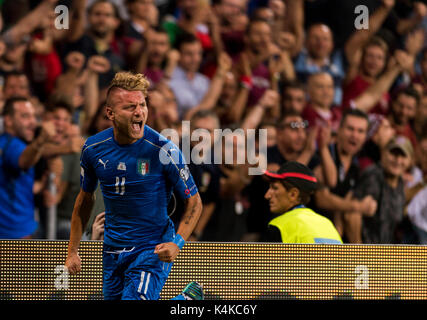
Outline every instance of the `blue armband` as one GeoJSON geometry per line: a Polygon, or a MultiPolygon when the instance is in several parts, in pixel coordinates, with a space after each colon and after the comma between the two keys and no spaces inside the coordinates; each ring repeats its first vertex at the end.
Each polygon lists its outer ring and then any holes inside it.
{"type": "Polygon", "coordinates": [[[185,245],[185,241],[180,234],[176,234],[174,239],[173,242],[174,243],[178,246],[180,250],[181,250],[184,245],[185,245]]]}

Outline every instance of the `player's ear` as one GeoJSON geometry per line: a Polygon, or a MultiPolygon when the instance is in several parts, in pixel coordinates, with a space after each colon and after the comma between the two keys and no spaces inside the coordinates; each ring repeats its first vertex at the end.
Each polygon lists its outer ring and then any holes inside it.
{"type": "Polygon", "coordinates": [[[106,106],[106,114],[109,120],[114,121],[114,112],[110,106],[106,106]]]}

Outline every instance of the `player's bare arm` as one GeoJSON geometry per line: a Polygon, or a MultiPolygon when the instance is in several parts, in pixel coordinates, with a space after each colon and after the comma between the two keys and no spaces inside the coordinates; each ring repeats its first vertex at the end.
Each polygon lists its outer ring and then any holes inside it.
{"type": "Polygon", "coordinates": [[[70,274],[75,274],[81,270],[81,262],[80,258],[78,254],[78,250],[83,232],[84,231],[88,221],[94,204],[95,198],[94,193],[82,191],[81,189],[77,197],[75,203],[71,221],[70,238],[68,248],[68,253],[65,265],[67,267],[70,274]]]}
{"type": "MultiPolygon", "coordinates": [[[[202,202],[199,193],[197,193],[185,201],[185,210],[182,218],[179,225],[177,233],[179,235],[185,240],[189,238],[193,231],[200,217],[202,210],[202,202]]],[[[158,254],[160,260],[166,262],[173,262],[177,256],[180,250],[180,249],[176,243],[172,242],[158,244],[154,252],[158,254]]]]}

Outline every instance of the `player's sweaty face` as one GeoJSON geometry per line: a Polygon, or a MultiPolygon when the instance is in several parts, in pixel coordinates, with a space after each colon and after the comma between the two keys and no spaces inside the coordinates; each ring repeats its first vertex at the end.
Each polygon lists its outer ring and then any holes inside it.
{"type": "Polygon", "coordinates": [[[129,91],[120,89],[114,91],[114,105],[111,107],[114,114],[113,121],[116,136],[116,140],[120,143],[132,143],[142,138],[144,133],[144,126],[146,122],[148,113],[145,97],[141,91],[129,91]]]}

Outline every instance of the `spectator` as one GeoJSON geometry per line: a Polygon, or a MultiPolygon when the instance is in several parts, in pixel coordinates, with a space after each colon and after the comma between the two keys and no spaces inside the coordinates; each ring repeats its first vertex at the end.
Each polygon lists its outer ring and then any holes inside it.
{"type": "Polygon", "coordinates": [[[10,98],[20,96],[18,97],[23,97],[30,98],[31,96],[30,82],[27,75],[23,72],[17,71],[12,71],[6,75],[4,83],[3,92],[3,97],[5,100],[10,98]]]}
{"type": "Polygon", "coordinates": [[[169,85],[173,91],[177,100],[178,106],[178,111],[181,119],[188,110],[198,105],[206,94],[209,88],[210,80],[205,76],[198,72],[202,59],[202,47],[198,38],[191,34],[187,34],[181,38],[178,47],[180,58],[178,65],[173,72],[169,85]]]}
{"type": "Polygon", "coordinates": [[[214,110],[219,118],[221,124],[226,126],[232,123],[229,119],[229,115],[230,111],[234,106],[238,96],[239,89],[238,85],[239,85],[237,80],[235,74],[231,72],[226,72],[222,89],[216,105],[214,108],[214,110]]]}
{"type": "Polygon", "coordinates": [[[99,75],[99,86],[101,90],[106,88],[113,77],[116,71],[125,68],[131,68],[136,60],[136,55],[141,49],[141,44],[133,39],[124,36],[116,35],[121,22],[117,7],[111,2],[107,0],[96,0],[88,7],[87,14],[87,21],[88,27],[86,31],[84,28],[85,23],[84,16],[84,1],[79,1],[76,10],[80,19],[76,19],[70,27],[73,31],[69,38],[65,49],[65,53],[76,51],[80,52],[84,55],[86,59],[94,55],[101,55],[108,59],[111,67],[108,71],[99,75]]]}
{"type": "Polygon", "coordinates": [[[390,53],[388,45],[385,40],[375,35],[378,31],[394,5],[394,0],[384,0],[379,8],[370,16],[369,21],[370,28],[367,30],[356,30],[345,45],[345,52],[349,65],[343,87],[344,94],[342,104],[345,109],[351,106],[357,107],[365,112],[387,115],[389,107],[390,96],[388,92],[396,78],[402,71],[413,72],[414,64],[414,58],[420,49],[421,33],[417,33],[408,37],[405,45],[407,51],[396,50],[390,64],[388,58],[390,53]],[[362,100],[361,96],[363,92],[368,92],[362,100]]]}
{"type": "Polygon", "coordinates": [[[353,100],[350,99],[343,104],[344,109],[347,108],[356,108],[368,113],[370,113],[386,115],[388,111],[388,103],[378,107],[377,103],[380,101],[385,93],[389,95],[388,91],[396,78],[402,71],[408,70],[412,70],[414,61],[414,57],[403,50],[396,50],[389,64],[387,69],[377,80],[372,83],[365,83],[360,86],[355,82],[353,84],[361,89],[353,100]]]}
{"type": "Polygon", "coordinates": [[[306,105],[306,95],[304,87],[300,82],[295,81],[286,84],[283,89],[282,98],[282,114],[291,113],[295,113],[301,115],[306,105]]]}
{"type": "Polygon", "coordinates": [[[79,131],[79,127],[72,125],[71,121],[72,117],[73,107],[70,102],[65,99],[60,99],[53,97],[48,106],[47,111],[55,126],[56,134],[53,142],[57,145],[67,141],[72,144],[74,139],[75,146],[70,148],[66,153],[59,151],[59,153],[47,159],[47,170],[46,175],[52,172],[56,175],[54,181],[57,192],[55,196],[51,194],[47,187],[44,192],[44,203],[47,208],[53,206],[57,206],[57,239],[69,239],[69,232],[71,225],[71,215],[73,208],[75,198],[79,190],[79,185],[80,169],[78,165],[80,157],[80,150],[83,145],[83,139],[80,135],[79,131]]]}
{"type": "Polygon", "coordinates": [[[139,59],[137,66],[137,71],[145,74],[150,81],[152,87],[154,86],[162,80],[169,80],[179,60],[179,52],[176,50],[171,50],[169,42],[168,35],[165,30],[159,28],[153,29],[147,32],[145,36],[147,40],[146,46],[146,50],[143,50],[139,59]]]}
{"type": "Polygon", "coordinates": [[[146,32],[150,30],[152,27],[156,27],[158,24],[158,10],[155,5],[154,0],[126,0],[125,2],[127,10],[129,16],[129,20],[125,22],[126,36],[137,39],[142,41],[146,35],[146,32]]]}
{"type": "Polygon", "coordinates": [[[391,111],[389,116],[389,120],[392,126],[395,130],[397,135],[402,135],[408,138],[411,142],[414,149],[418,148],[417,147],[417,141],[415,133],[411,125],[412,122],[415,117],[420,99],[418,93],[414,88],[408,87],[409,88],[402,89],[397,93],[391,104],[391,111]]]}
{"type": "Polygon", "coordinates": [[[407,212],[408,216],[417,235],[418,239],[418,243],[422,245],[427,245],[427,226],[426,215],[427,205],[426,201],[427,197],[427,187],[425,187],[418,192],[409,204],[407,208],[407,212]]]}
{"type": "Polygon", "coordinates": [[[420,166],[423,172],[424,177],[423,182],[416,186],[415,191],[406,209],[407,214],[412,226],[416,233],[418,237],[419,244],[427,244],[427,216],[426,212],[427,208],[427,202],[426,204],[427,194],[426,196],[427,188],[425,182],[427,179],[427,136],[423,136],[419,141],[419,144],[421,153],[420,166]]]}
{"type": "Polygon", "coordinates": [[[244,49],[244,36],[249,20],[247,13],[247,0],[220,0],[218,1],[214,1],[213,5],[213,9],[219,21],[221,38],[225,51],[231,56],[234,62],[244,49]]]}
{"type": "MultiPolygon", "coordinates": [[[[389,51],[387,43],[379,37],[374,37],[375,33],[379,30],[382,24],[394,6],[394,1],[390,1],[384,0],[382,3],[369,18],[369,28],[366,30],[356,30],[346,42],[344,50],[349,65],[343,87],[344,94],[342,104],[344,108],[348,107],[351,100],[358,96],[377,80],[386,67],[389,51]]],[[[375,107],[371,106],[371,113],[387,114],[389,98],[387,91],[390,87],[386,87],[380,92],[381,97],[375,107]]]]}
{"type": "Polygon", "coordinates": [[[417,84],[421,85],[423,93],[423,94],[427,93],[427,48],[424,48],[421,53],[421,58],[419,63],[420,67],[420,72],[415,75],[412,79],[412,84],[417,84]]]}
{"type": "MultiPolygon", "coordinates": [[[[108,59],[103,56],[95,55],[89,58],[86,65],[86,69],[82,73],[84,74],[83,79],[75,79],[74,85],[75,84],[81,88],[75,88],[82,91],[84,97],[83,110],[79,114],[84,116],[79,118],[79,123],[83,134],[87,134],[90,126],[100,109],[103,109],[103,103],[106,98],[100,90],[98,83],[100,75],[108,71],[111,67],[108,59]]],[[[76,71],[81,70],[79,66],[77,66],[76,71]]]]}
{"type": "Polygon", "coordinates": [[[3,110],[5,133],[0,136],[1,153],[0,182],[1,211],[0,218],[0,237],[4,239],[9,239],[30,238],[36,230],[37,224],[35,220],[34,213],[33,187],[34,181],[34,166],[41,157],[45,144],[50,141],[55,134],[55,129],[52,122],[47,122],[43,123],[40,133],[35,139],[36,120],[34,106],[29,102],[27,98],[15,97],[7,100],[3,110]]]}
{"type": "Polygon", "coordinates": [[[359,164],[361,172],[362,171],[369,166],[380,161],[381,155],[381,150],[388,144],[390,140],[394,138],[396,133],[387,117],[381,115],[373,114],[369,114],[369,127],[367,136],[367,140],[364,145],[358,156],[359,164]]]}
{"type": "Polygon", "coordinates": [[[302,113],[302,117],[308,121],[310,127],[326,127],[330,126],[333,133],[335,133],[338,129],[341,116],[341,109],[333,105],[334,93],[334,86],[333,79],[329,73],[324,72],[322,73],[314,73],[308,77],[307,86],[307,90],[309,101],[302,113]]]}
{"type": "Polygon", "coordinates": [[[105,212],[101,212],[96,216],[92,226],[91,237],[90,239],[93,240],[103,240],[104,236],[104,230],[105,216],[105,212]]]}
{"type": "MultiPolygon", "coordinates": [[[[64,66],[67,70],[60,75],[59,75],[55,82],[55,86],[54,90],[53,95],[61,95],[69,97],[72,99],[71,103],[73,106],[73,120],[76,120],[75,116],[78,115],[79,108],[81,107],[84,102],[82,86],[85,81],[86,74],[83,72],[86,59],[84,55],[78,51],[72,51],[65,56],[64,66]]],[[[88,61],[87,65],[88,67],[92,64],[88,61]]],[[[91,78],[90,72],[89,72],[88,78],[91,78]]],[[[92,56],[90,60],[93,60],[92,56]]],[[[98,86],[98,83],[95,84],[98,86]]]]}
{"type": "MultiPolygon", "coordinates": [[[[209,134],[211,144],[209,145],[210,152],[206,154],[199,154],[203,161],[199,164],[194,163],[194,159],[189,165],[190,171],[195,181],[202,199],[203,207],[201,216],[193,232],[192,236],[193,240],[208,240],[216,232],[214,223],[210,223],[212,217],[215,217],[215,212],[220,206],[220,180],[222,177],[219,165],[214,162],[214,146],[218,141],[215,140],[214,130],[219,129],[220,123],[218,118],[213,111],[199,111],[193,115],[190,121],[191,125],[191,131],[197,130],[199,133],[203,130],[205,134],[209,134]]],[[[217,238],[217,240],[223,241],[223,239],[217,238]]],[[[195,144],[193,141],[193,148],[195,144]]]]}
{"type": "Polygon", "coordinates": [[[334,103],[337,105],[341,105],[342,99],[342,91],[341,86],[345,75],[342,54],[337,49],[334,53],[333,34],[330,28],[324,24],[314,24],[308,28],[305,48],[297,55],[295,63],[295,70],[297,77],[301,82],[306,83],[309,75],[315,73],[322,71],[329,73],[334,78],[334,103]]]}
{"type": "Polygon", "coordinates": [[[353,213],[353,227],[355,231],[353,242],[357,243],[384,244],[391,244],[396,243],[395,233],[397,224],[403,219],[405,200],[404,187],[402,176],[406,169],[406,165],[405,158],[409,158],[413,157],[413,150],[409,140],[404,137],[398,137],[388,143],[381,155],[381,162],[366,170],[354,190],[354,196],[359,199],[367,195],[371,195],[377,201],[378,205],[377,209],[373,215],[364,216],[359,213],[353,213]]]}
{"type": "Polygon", "coordinates": [[[155,89],[149,92],[149,112],[150,116],[147,120],[147,124],[156,130],[160,132],[165,129],[175,128],[178,122],[179,118],[176,101],[174,95],[172,91],[169,87],[165,85],[161,85],[156,87],[155,89]]]}
{"type": "Polygon", "coordinates": [[[61,176],[63,175],[64,165],[61,155],[79,152],[84,143],[83,139],[79,135],[79,129],[76,125],[71,125],[71,119],[73,107],[70,99],[57,95],[52,95],[49,99],[46,110],[43,116],[44,121],[52,121],[55,128],[55,136],[44,146],[43,157],[35,164],[35,183],[33,188],[35,196],[35,203],[38,210],[39,220],[39,225],[38,236],[42,235],[48,231],[48,209],[57,205],[59,197],[62,196],[61,183],[61,176]],[[56,196],[50,193],[50,186],[54,186],[57,191],[56,196]]]}
{"type": "Polygon", "coordinates": [[[219,25],[215,15],[212,11],[209,5],[207,5],[202,2],[195,0],[177,0],[177,6],[179,10],[179,16],[177,21],[167,21],[162,25],[168,32],[171,45],[174,46],[179,42],[179,38],[187,33],[193,35],[199,39],[203,51],[209,51],[215,48],[218,50],[222,50],[222,45],[220,44],[219,29],[219,25]]]}
{"type": "MultiPolygon", "coordinates": [[[[348,221],[351,217],[349,214],[355,204],[351,200],[351,192],[356,185],[359,178],[360,172],[357,155],[365,142],[368,128],[368,118],[366,114],[358,110],[352,110],[344,113],[337,133],[336,142],[330,145],[330,151],[337,176],[336,184],[328,188],[322,188],[315,194],[316,204],[320,209],[325,210],[324,215],[331,218],[340,234],[347,239],[351,239],[351,228],[352,224],[348,221]]],[[[366,203],[359,203],[363,206],[363,210],[369,210],[369,206],[374,204],[365,199],[366,203]]],[[[360,204],[356,203],[356,206],[360,204]]]]}
{"type": "Polygon", "coordinates": [[[223,141],[217,141],[223,146],[222,161],[219,167],[220,171],[219,188],[221,201],[217,203],[215,211],[212,215],[210,223],[206,228],[206,233],[202,239],[213,241],[242,241],[243,238],[247,231],[247,227],[246,223],[249,203],[247,194],[245,193],[245,189],[251,181],[253,176],[249,176],[247,158],[242,164],[240,157],[242,156],[246,157],[246,154],[242,154],[242,150],[245,150],[245,135],[238,131],[234,133],[225,133],[223,141]]]}
{"type": "MultiPolygon", "coordinates": [[[[270,171],[277,171],[281,164],[291,161],[296,161],[313,168],[321,161],[315,156],[315,141],[316,133],[313,129],[310,133],[307,133],[307,123],[297,114],[288,113],[283,116],[276,126],[276,145],[267,149],[267,169],[270,171]]],[[[268,203],[265,199],[264,196],[268,189],[268,182],[261,176],[255,176],[245,191],[250,202],[250,206],[248,212],[248,235],[253,241],[258,238],[263,234],[268,223],[272,219],[272,215],[269,210],[268,203]]]]}
{"type": "Polygon", "coordinates": [[[265,90],[269,89],[271,87],[270,78],[270,71],[268,67],[268,63],[269,59],[273,59],[274,54],[278,59],[278,48],[273,45],[271,34],[271,28],[269,24],[262,20],[251,20],[245,33],[245,50],[240,56],[239,62],[240,64],[240,70],[236,70],[237,77],[241,82],[245,81],[246,85],[249,86],[248,106],[254,106],[261,97],[265,90]]]}
{"type": "Polygon", "coordinates": [[[65,29],[60,29],[55,27],[55,21],[56,17],[53,6],[44,14],[44,15],[37,30],[31,35],[31,39],[28,48],[28,52],[25,65],[25,68],[30,76],[34,93],[37,93],[38,98],[42,101],[46,101],[48,97],[54,90],[56,80],[62,72],[62,68],[63,68],[57,48],[57,44],[67,36],[68,31],[65,29]]]}
{"type": "Polygon", "coordinates": [[[272,90],[266,90],[261,98],[255,106],[248,112],[246,116],[243,120],[241,124],[242,129],[246,130],[249,129],[253,129],[257,128],[270,110],[276,108],[279,102],[279,95],[276,91],[272,90]]]}
{"type": "Polygon", "coordinates": [[[209,88],[207,92],[203,97],[199,104],[190,110],[185,114],[184,119],[191,119],[192,115],[200,110],[213,110],[217,104],[218,100],[220,97],[223,89],[226,76],[232,68],[232,62],[229,56],[225,52],[221,52],[218,57],[217,67],[213,78],[211,79],[209,88]]]}
{"type": "MultiPolygon", "coordinates": [[[[319,160],[315,155],[316,149],[316,140],[320,131],[316,128],[312,128],[308,131],[309,127],[307,121],[304,121],[300,115],[288,113],[283,116],[277,126],[277,145],[267,150],[267,159],[269,164],[271,164],[271,170],[278,169],[278,165],[287,161],[296,161],[308,166],[309,168],[316,166],[319,160]]],[[[331,164],[332,163],[325,159],[327,164],[331,164]]],[[[334,169],[332,165],[328,171],[331,172],[330,169],[334,169]]],[[[323,156],[328,156],[326,152],[323,156]]]]}
{"type": "Polygon", "coordinates": [[[273,213],[280,215],[269,222],[267,234],[261,239],[270,242],[297,243],[319,243],[342,244],[341,238],[333,224],[330,220],[316,213],[305,206],[309,202],[311,195],[317,187],[317,181],[312,172],[305,166],[297,162],[290,161],[282,165],[278,172],[270,172],[268,171],[264,174],[270,179],[270,186],[264,197],[269,201],[270,209],[273,213]]]}
{"type": "Polygon", "coordinates": [[[181,38],[179,49],[180,51],[180,59],[179,66],[175,68],[169,84],[175,95],[177,101],[180,118],[190,119],[193,114],[200,110],[212,110],[215,106],[221,94],[225,76],[231,68],[231,59],[223,51],[218,57],[218,65],[214,76],[211,80],[197,71],[199,69],[201,58],[201,49],[199,40],[191,34],[181,38]]]}
{"type": "MultiPolygon", "coordinates": [[[[267,148],[269,148],[274,147],[277,143],[277,132],[275,123],[265,121],[267,122],[260,122],[262,123],[258,126],[258,130],[266,130],[267,136],[267,145],[266,143],[267,148]]],[[[261,143],[259,140],[258,143],[261,143]]],[[[259,150],[259,145],[258,148],[259,150]]]]}
{"type": "MultiPolygon", "coordinates": [[[[57,1],[45,0],[40,2],[33,10],[29,11],[29,8],[24,5],[17,8],[13,8],[14,4],[5,7],[3,12],[5,16],[11,16],[12,20],[8,20],[13,24],[7,26],[8,28],[2,36],[7,48],[1,63],[1,69],[5,71],[11,71],[16,70],[23,71],[25,68],[25,57],[27,53],[36,52],[43,48],[44,54],[52,50],[52,41],[59,40],[68,34],[67,30],[63,29],[53,31],[50,24],[53,20],[53,7],[57,1]],[[43,36],[38,32],[43,29],[43,36]]],[[[52,63],[44,75],[39,73],[39,76],[57,74],[58,70],[54,70],[52,63]]],[[[35,66],[28,66],[31,68],[35,66]]],[[[50,59],[46,59],[45,62],[50,59]]]]}

